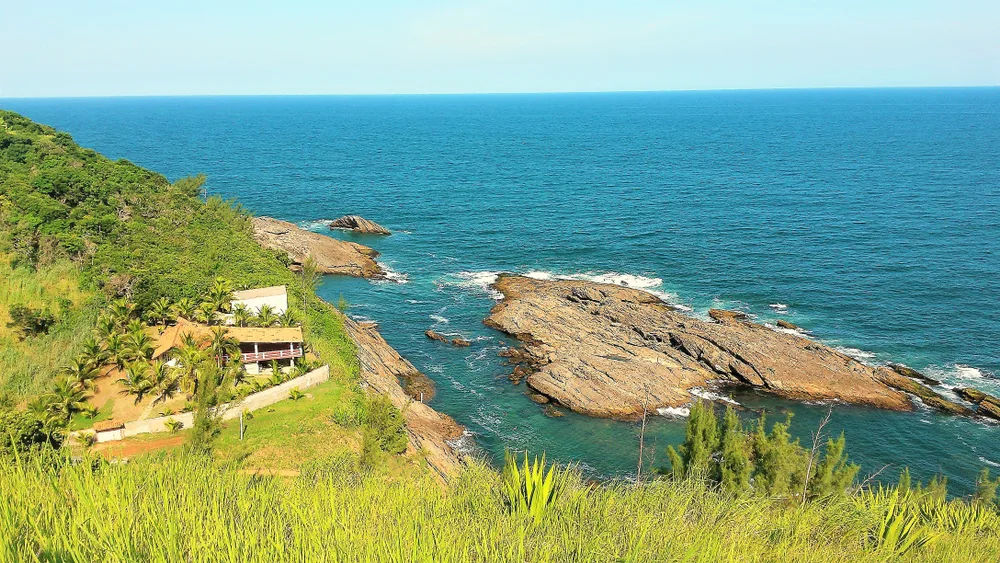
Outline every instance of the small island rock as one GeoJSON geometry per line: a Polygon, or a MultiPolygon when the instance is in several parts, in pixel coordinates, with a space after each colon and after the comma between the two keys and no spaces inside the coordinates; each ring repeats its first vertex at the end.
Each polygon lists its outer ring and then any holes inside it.
{"type": "Polygon", "coordinates": [[[252,223],[254,237],[261,246],[286,253],[291,260],[293,269],[298,268],[310,257],[315,261],[320,273],[336,274],[375,279],[385,279],[385,272],[374,259],[380,254],[371,248],[356,243],[343,241],[302,229],[292,223],[263,216],[253,218],[252,223]]]}
{"type": "Polygon", "coordinates": [[[374,222],[357,215],[348,215],[332,221],[329,225],[330,229],[337,229],[348,230],[360,233],[367,234],[390,235],[391,231],[374,222]]]}

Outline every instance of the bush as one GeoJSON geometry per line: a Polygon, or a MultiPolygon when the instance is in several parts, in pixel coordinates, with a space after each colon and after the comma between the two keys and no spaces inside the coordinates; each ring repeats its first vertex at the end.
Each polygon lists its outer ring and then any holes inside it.
{"type": "Polygon", "coordinates": [[[10,410],[0,410],[0,457],[12,458],[16,455],[21,456],[29,455],[49,447],[56,448],[61,447],[62,440],[59,434],[46,432],[43,422],[29,413],[10,410]]]}
{"type": "Polygon", "coordinates": [[[394,406],[388,398],[382,395],[377,395],[369,398],[365,425],[374,432],[374,437],[382,451],[397,454],[403,453],[406,449],[408,442],[404,417],[401,411],[394,406]]]}
{"type": "Polygon", "coordinates": [[[48,310],[40,309],[36,309],[23,305],[18,304],[10,307],[9,314],[12,320],[7,323],[7,327],[19,333],[22,338],[46,334],[55,322],[55,318],[48,310]]]}

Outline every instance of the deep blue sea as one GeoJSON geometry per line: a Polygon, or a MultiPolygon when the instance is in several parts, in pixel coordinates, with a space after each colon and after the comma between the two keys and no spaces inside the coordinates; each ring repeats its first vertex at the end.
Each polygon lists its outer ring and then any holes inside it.
{"type": "MultiPolygon", "coordinates": [[[[560,461],[575,461],[593,475],[626,475],[636,467],[638,426],[572,415],[552,419],[508,381],[497,352],[506,339],[481,324],[494,300],[486,284],[500,271],[629,281],[703,316],[709,307],[741,308],[766,323],[784,317],[867,362],[901,361],[946,382],[1000,392],[1000,88],[705,92],[612,94],[357,97],[257,97],[0,100],[1,106],[69,132],[81,144],[162,172],[171,179],[204,172],[210,193],[236,198],[257,214],[273,215],[327,233],[323,220],[359,213],[396,231],[386,238],[330,233],[373,246],[398,278],[394,283],[327,277],[320,293],[330,301],[344,295],[354,316],[377,320],[387,340],[437,383],[439,393],[432,404],[468,427],[475,445],[496,456],[506,447],[542,451],[560,461]],[[476,340],[471,349],[455,349],[424,338],[427,328],[476,340]]],[[[955,493],[969,492],[980,467],[1000,468],[1000,426],[936,415],[924,409],[904,414],[836,405],[830,428],[847,436],[848,450],[866,474],[887,465],[890,480],[907,464],[918,478],[947,473],[955,493]]],[[[827,409],[740,392],[733,397],[748,407],[794,412],[793,431],[806,438],[827,409]]],[[[646,435],[662,465],[665,445],[682,440],[684,420],[656,419],[646,435]]]]}

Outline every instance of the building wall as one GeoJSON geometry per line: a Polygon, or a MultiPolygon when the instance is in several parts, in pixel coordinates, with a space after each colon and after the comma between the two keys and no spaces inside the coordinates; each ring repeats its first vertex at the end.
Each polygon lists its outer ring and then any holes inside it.
{"type": "Polygon", "coordinates": [[[255,314],[259,312],[261,306],[266,304],[271,306],[275,314],[282,314],[288,309],[287,294],[281,294],[272,296],[254,298],[243,300],[234,300],[232,304],[242,303],[255,314]]]}
{"type": "MultiPolygon", "coordinates": [[[[257,410],[288,398],[290,391],[295,388],[303,390],[328,380],[330,376],[329,366],[325,365],[304,375],[279,385],[248,396],[238,403],[229,405],[223,405],[221,419],[228,420],[239,418],[240,412],[257,410]]],[[[140,434],[163,432],[169,431],[165,423],[171,419],[182,423],[184,428],[191,428],[193,424],[194,413],[182,413],[180,414],[130,422],[126,423],[120,437],[114,438],[110,437],[103,441],[118,440],[140,434]]]]}

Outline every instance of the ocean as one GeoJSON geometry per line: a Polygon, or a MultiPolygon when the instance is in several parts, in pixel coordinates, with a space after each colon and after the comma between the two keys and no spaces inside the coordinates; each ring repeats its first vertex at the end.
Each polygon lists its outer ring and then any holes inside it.
{"type": "MultiPolygon", "coordinates": [[[[498,460],[505,448],[547,453],[550,459],[575,463],[594,477],[626,477],[635,471],[639,426],[571,414],[552,419],[511,382],[497,352],[510,340],[481,324],[496,297],[487,286],[498,271],[622,282],[651,291],[703,318],[710,307],[739,308],[764,323],[785,319],[809,330],[812,337],[870,363],[902,362],[944,382],[940,392],[962,384],[1000,393],[1000,88],[978,89],[905,89],[447,96],[0,99],[0,106],[69,132],[81,144],[177,178],[205,172],[209,193],[239,200],[257,215],[270,215],[378,249],[394,280],[376,282],[327,276],[319,293],[334,303],[343,294],[352,316],[378,321],[385,338],[438,385],[432,405],[469,428],[465,443],[498,460]],[[330,232],[323,222],[350,213],[363,215],[395,231],[389,238],[330,232]],[[472,339],[471,348],[454,348],[425,338],[427,328],[472,339]]],[[[1000,425],[939,415],[922,407],[908,414],[836,405],[829,430],[846,434],[849,454],[868,473],[892,481],[904,465],[920,480],[943,472],[956,494],[969,493],[982,466],[1000,473],[1000,425]]],[[[741,391],[731,397],[748,409],[769,409],[771,421],[793,412],[793,432],[806,440],[828,408],[741,391]]],[[[646,433],[654,464],[666,464],[665,447],[683,440],[684,418],[655,417],[646,433]]]]}

